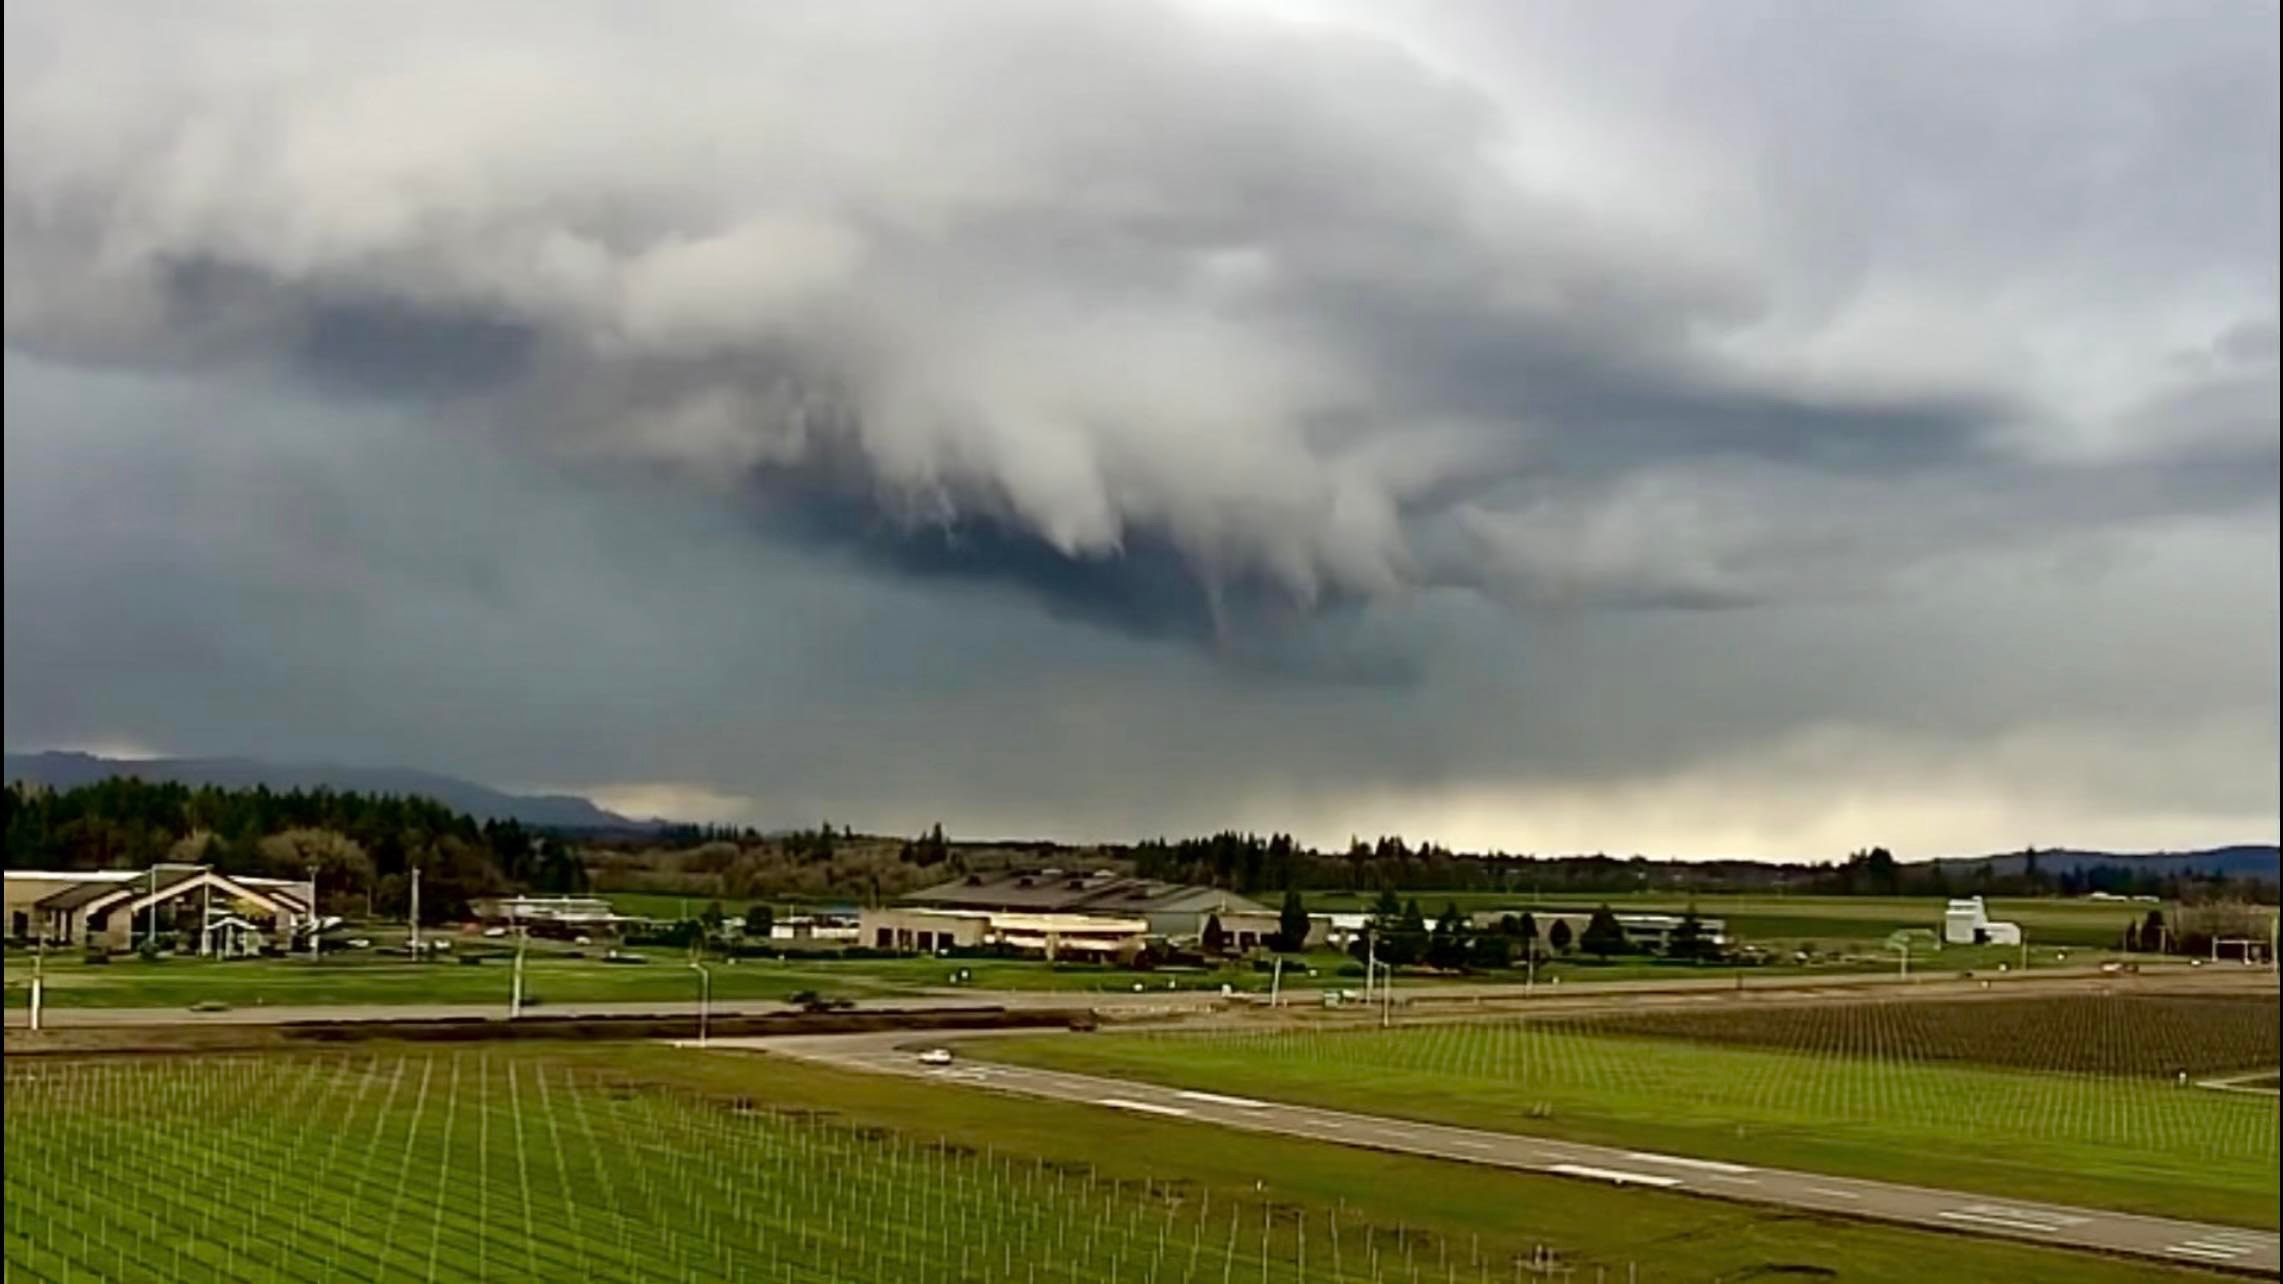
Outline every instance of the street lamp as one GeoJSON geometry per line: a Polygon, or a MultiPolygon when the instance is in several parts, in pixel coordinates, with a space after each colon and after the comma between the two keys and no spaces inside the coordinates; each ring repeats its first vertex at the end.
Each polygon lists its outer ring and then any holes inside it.
{"type": "Polygon", "coordinates": [[[699,961],[693,958],[687,965],[701,976],[701,993],[698,1014],[698,1046],[703,1049],[707,1044],[710,1001],[710,971],[699,961]]]}
{"type": "Polygon", "coordinates": [[[34,962],[29,991],[28,1028],[33,1031],[41,1030],[44,980],[43,974],[44,952],[47,930],[44,922],[39,925],[39,933],[35,948],[34,962]]]}

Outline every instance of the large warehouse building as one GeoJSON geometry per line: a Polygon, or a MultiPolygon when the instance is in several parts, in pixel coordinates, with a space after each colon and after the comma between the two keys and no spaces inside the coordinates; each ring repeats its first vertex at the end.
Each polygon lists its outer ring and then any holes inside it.
{"type": "Polygon", "coordinates": [[[903,907],[863,910],[857,939],[871,948],[931,952],[966,948],[995,947],[1054,960],[1129,961],[1147,945],[1148,921],[1134,917],[993,910],[903,907]]]}
{"type": "Polygon", "coordinates": [[[974,875],[921,890],[901,898],[901,906],[993,912],[1103,916],[1144,920],[1147,936],[1187,941],[1202,936],[1206,921],[1216,915],[1274,913],[1268,907],[1221,889],[1196,885],[1167,883],[1101,871],[1089,873],[1046,868],[974,875]]]}

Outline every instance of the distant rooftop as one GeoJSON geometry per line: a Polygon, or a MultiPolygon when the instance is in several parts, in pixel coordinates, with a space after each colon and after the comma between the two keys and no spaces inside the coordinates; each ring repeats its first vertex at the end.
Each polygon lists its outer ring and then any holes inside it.
{"type": "Polygon", "coordinates": [[[916,891],[901,899],[907,904],[948,908],[1132,915],[1228,911],[1262,911],[1267,907],[1222,889],[1130,877],[1104,871],[1072,872],[1055,869],[1031,869],[979,874],[916,891]]]}

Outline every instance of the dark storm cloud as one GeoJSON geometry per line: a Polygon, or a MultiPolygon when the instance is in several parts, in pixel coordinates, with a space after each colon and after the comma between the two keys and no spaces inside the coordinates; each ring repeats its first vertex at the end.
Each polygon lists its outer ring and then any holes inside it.
{"type": "Polygon", "coordinates": [[[1203,822],[1357,824],[1372,804],[1647,814],[1623,788],[1660,772],[1709,809],[1769,801],[1756,833],[1783,830],[1788,781],[1817,771],[1901,794],[1954,755],[2032,793],[2043,761],[2077,764],[2052,798],[2194,795],[2207,815],[2256,815],[2273,794],[2272,674],[2210,641],[2271,619],[2277,433],[2275,15],[2223,5],[1655,5],[858,3],[819,18],[788,7],[697,9],[668,26],[605,7],[8,6],[9,735],[42,741],[139,731],[179,749],[397,758],[538,783],[665,782],[769,804],[892,798],[916,818],[1001,798],[1014,820],[1167,828],[1152,806],[1203,822]]]}
{"type": "MultiPolygon", "coordinates": [[[[832,490],[789,505],[805,535],[841,537],[898,571],[1026,584],[1045,601],[1121,627],[1225,637],[1230,604],[1277,598],[1299,609],[1438,583],[1504,593],[1604,577],[1590,597],[1607,603],[1691,601],[1659,575],[1559,562],[1559,544],[1499,560],[1500,543],[1448,540],[1436,528],[1498,516],[1496,496],[1756,458],[1846,479],[1985,467],[2002,432],[2056,413],[2008,379],[1811,381],[1725,352],[1728,337],[1781,318],[1782,280],[1739,261],[1721,227],[1678,228],[1657,208],[1563,187],[1566,171],[1604,145],[1593,110],[1563,121],[1519,111],[1506,92],[1542,93],[1572,77],[1548,60],[1518,62],[1507,81],[1470,78],[1397,40],[1154,5],[1075,15],[1067,6],[1013,2],[972,23],[857,5],[829,31],[789,15],[744,15],[711,48],[654,34],[622,43],[592,16],[533,10],[525,61],[414,24],[302,21],[299,61],[264,59],[228,10],[174,32],[182,57],[110,48],[100,11],[25,7],[9,20],[43,37],[11,65],[9,249],[34,266],[11,289],[10,334],[30,348],[132,366],[202,356],[280,364],[322,388],[405,399],[481,398],[457,414],[549,449],[678,465],[712,483],[782,491],[828,474],[832,490]]],[[[2002,228],[2007,176],[1977,170],[1937,181],[1981,185],[2002,228]]]]}

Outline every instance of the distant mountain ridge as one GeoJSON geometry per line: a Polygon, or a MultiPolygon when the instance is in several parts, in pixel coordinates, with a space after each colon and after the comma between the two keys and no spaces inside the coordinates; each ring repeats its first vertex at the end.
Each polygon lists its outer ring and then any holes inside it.
{"type": "Polygon", "coordinates": [[[635,820],[600,807],[586,798],[570,795],[516,795],[457,777],[414,769],[271,763],[236,757],[117,759],[70,750],[5,755],[5,778],[64,790],[116,776],[133,776],[143,780],[242,789],[264,784],[274,790],[327,788],[368,793],[424,796],[480,820],[514,820],[528,826],[585,831],[650,831],[665,824],[658,819],[635,820]]]}
{"type": "MultiPolygon", "coordinates": [[[[2158,875],[2222,874],[2231,879],[2251,878],[2273,883],[2283,876],[2283,848],[2273,845],[2244,844],[2181,852],[2122,853],[2071,849],[2038,850],[2035,854],[2040,872],[2057,876],[2106,866],[2145,871],[2158,875]]],[[[1933,862],[1947,869],[1976,869],[1987,864],[1994,876],[2021,874],[2029,854],[2021,851],[1973,857],[1945,857],[1933,862]]]]}

